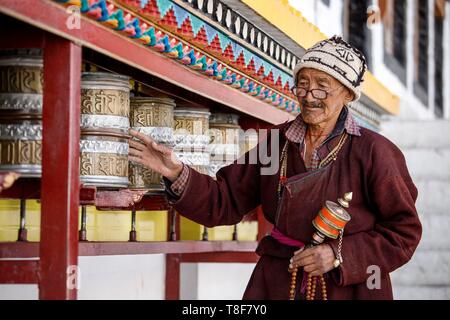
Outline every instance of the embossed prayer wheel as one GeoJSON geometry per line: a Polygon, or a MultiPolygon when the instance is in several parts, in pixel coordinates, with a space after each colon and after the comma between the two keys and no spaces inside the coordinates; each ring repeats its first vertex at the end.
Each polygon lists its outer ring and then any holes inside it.
{"type": "Polygon", "coordinates": [[[231,163],[239,157],[239,141],[240,127],[238,123],[239,115],[220,113],[215,113],[210,116],[209,123],[210,143],[208,147],[210,155],[210,160],[209,173],[211,176],[215,176],[216,172],[221,168],[231,163]]]}
{"type": "Polygon", "coordinates": [[[42,114],[43,63],[41,49],[15,49],[0,51],[0,167],[0,171],[14,171],[19,173],[24,177],[41,177],[42,114]]]}
{"type": "Polygon", "coordinates": [[[128,152],[129,148],[128,139],[131,138],[127,134],[109,131],[87,130],[81,131],[80,146],[80,180],[85,185],[94,185],[99,187],[120,188],[124,188],[128,186],[128,152]]]}
{"type": "Polygon", "coordinates": [[[209,174],[210,155],[209,157],[208,147],[210,138],[208,133],[209,127],[209,121],[210,113],[208,109],[180,108],[176,108],[174,111],[175,127],[174,137],[175,141],[175,146],[174,151],[180,160],[200,172],[205,174],[209,174]]]}
{"type": "Polygon", "coordinates": [[[101,72],[86,72],[81,75],[81,127],[80,150],[80,179],[82,184],[108,188],[123,188],[128,187],[128,152],[129,148],[128,141],[129,137],[128,132],[130,125],[129,119],[130,109],[130,78],[126,76],[101,72]]]}
{"type": "Polygon", "coordinates": [[[84,72],[82,75],[81,88],[81,130],[92,129],[104,129],[124,132],[128,132],[130,125],[129,119],[130,109],[130,90],[129,77],[122,75],[100,72],[84,72]]]}
{"type": "MultiPolygon", "coordinates": [[[[130,124],[133,129],[149,136],[158,143],[163,144],[171,148],[174,148],[173,126],[174,128],[174,111],[175,103],[173,99],[156,97],[133,97],[130,101],[130,124]]],[[[130,188],[139,188],[148,189],[151,191],[163,191],[164,189],[161,183],[162,176],[155,172],[135,163],[130,163],[129,168],[129,172],[130,188]]]]}

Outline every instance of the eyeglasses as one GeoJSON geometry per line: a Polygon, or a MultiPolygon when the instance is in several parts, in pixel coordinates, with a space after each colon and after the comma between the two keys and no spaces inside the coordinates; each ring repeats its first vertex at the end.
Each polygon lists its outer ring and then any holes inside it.
{"type": "Polygon", "coordinates": [[[305,88],[293,86],[290,91],[298,98],[303,98],[307,96],[308,92],[311,92],[312,95],[315,99],[324,100],[328,97],[328,94],[342,87],[343,86],[340,86],[336,88],[329,91],[326,91],[322,89],[314,89],[306,90],[305,88]]]}

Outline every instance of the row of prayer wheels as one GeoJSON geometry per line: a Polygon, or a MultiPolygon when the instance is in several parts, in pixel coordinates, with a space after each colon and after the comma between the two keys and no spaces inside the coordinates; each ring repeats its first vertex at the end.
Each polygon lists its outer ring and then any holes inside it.
{"type": "MultiPolygon", "coordinates": [[[[151,137],[157,142],[173,148],[179,159],[200,172],[214,176],[217,170],[233,161],[257,144],[257,132],[246,132],[244,136],[238,124],[238,116],[231,114],[211,114],[208,109],[177,108],[174,101],[166,97],[135,97],[130,94],[130,78],[126,76],[100,72],[83,72],[81,82],[81,102],[80,179],[83,184],[107,188],[141,188],[156,191],[162,190],[161,176],[136,164],[128,163],[128,142],[130,138],[128,131],[130,127],[151,137]]],[[[27,50],[15,50],[10,52],[4,50],[0,56],[0,171],[16,171],[27,177],[41,177],[43,62],[39,51],[27,50]]]]}

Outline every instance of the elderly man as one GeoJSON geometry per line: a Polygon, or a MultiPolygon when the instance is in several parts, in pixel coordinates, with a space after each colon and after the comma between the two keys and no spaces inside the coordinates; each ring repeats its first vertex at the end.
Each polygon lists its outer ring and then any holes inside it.
{"type": "Polygon", "coordinates": [[[130,141],[130,159],[162,174],[165,178],[167,194],[177,211],[192,220],[210,227],[238,223],[244,215],[261,204],[266,219],[275,226],[272,232],[261,240],[257,249],[260,257],[245,291],[244,299],[305,299],[304,281],[305,275],[322,276],[327,288],[327,299],[393,299],[389,274],[410,260],[420,240],[422,230],[415,206],[417,190],[409,174],[401,151],[386,138],[368,129],[359,127],[346,105],[359,99],[366,66],[365,59],[361,52],[337,36],[320,42],[308,50],[294,70],[295,85],[292,90],[301,104],[301,113],[294,121],[276,126],[272,130],[279,130],[278,141],[267,139],[260,142],[270,150],[278,147],[280,168],[275,175],[260,174],[265,164],[239,161],[220,170],[215,180],[179,162],[169,149],[134,131],[130,133],[141,141],[130,141]],[[348,212],[352,218],[345,228],[342,239],[328,239],[322,244],[306,249],[303,244],[310,242],[314,229],[311,222],[328,199],[334,201],[350,190],[354,193],[348,212]],[[301,268],[296,285],[291,289],[291,272],[295,268],[301,268]]]}

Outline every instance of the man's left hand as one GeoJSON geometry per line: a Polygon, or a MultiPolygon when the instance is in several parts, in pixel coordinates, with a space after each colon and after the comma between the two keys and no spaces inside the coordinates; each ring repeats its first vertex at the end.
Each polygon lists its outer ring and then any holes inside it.
{"type": "Polygon", "coordinates": [[[312,276],[319,276],[328,272],[335,268],[333,264],[335,257],[334,252],[329,244],[322,244],[308,249],[301,249],[295,252],[293,257],[291,258],[289,267],[289,271],[291,271],[296,267],[304,267],[304,271],[308,273],[312,276]]]}

